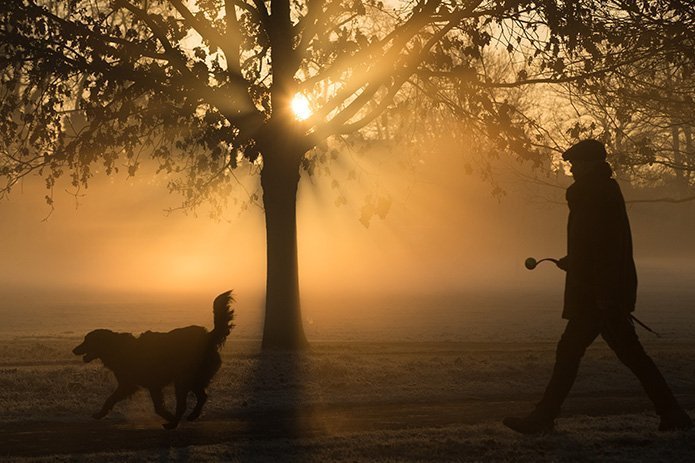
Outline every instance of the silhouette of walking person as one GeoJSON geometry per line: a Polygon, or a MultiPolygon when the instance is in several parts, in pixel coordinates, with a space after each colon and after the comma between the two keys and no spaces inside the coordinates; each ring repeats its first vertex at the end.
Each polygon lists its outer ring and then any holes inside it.
{"type": "Polygon", "coordinates": [[[571,171],[575,181],[567,190],[566,197],[569,207],[567,256],[559,260],[557,266],[566,271],[563,318],[569,320],[557,346],[555,365],[544,395],[533,411],[525,417],[506,417],[502,422],[512,430],[525,434],[534,434],[552,431],[556,417],[575,380],[581,359],[586,349],[600,334],[617,356],[638,378],[660,417],[659,430],[666,431],[690,429],[694,426],[690,418],[677,402],[661,373],[641,345],[631,319],[636,300],[637,278],[632,252],[632,238],[624,201],[619,185],[612,177],[612,169],[606,161],[606,149],[600,141],[584,140],[569,148],[563,155],[563,159],[571,163],[571,171]]]}

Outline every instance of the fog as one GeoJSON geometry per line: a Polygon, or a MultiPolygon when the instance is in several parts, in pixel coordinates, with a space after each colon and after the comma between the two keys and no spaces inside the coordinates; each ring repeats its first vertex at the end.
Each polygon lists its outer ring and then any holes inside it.
{"type": "MultiPolygon", "coordinates": [[[[564,255],[566,218],[563,189],[572,181],[563,175],[546,177],[511,159],[494,162],[494,182],[506,191],[501,198],[492,194],[493,184],[466,167],[473,159],[443,147],[438,153],[403,157],[373,153],[351,156],[330,166],[331,174],[302,178],[299,197],[299,239],[300,281],[304,318],[309,325],[330,319],[348,329],[359,329],[364,316],[394,318],[408,310],[409,300],[417,310],[439,310],[439,322],[446,323],[447,312],[502,294],[526,294],[543,292],[559,316],[564,275],[548,263],[531,273],[522,266],[525,257],[559,257],[564,255]],[[362,211],[369,198],[388,198],[388,212],[383,219],[375,213],[367,223],[362,211]],[[528,181],[535,174],[556,188],[528,181]],[[347,204],[335,205],[339,197],[345,197],[347,204]]],[[[96,176],[87,190],[76,193],[66,182],[55,187],[55,208],[52,212],[44,200],[46,191],[40,178],[27,178],[0,207],[2,218],[0,285],[5,296],[0,304],[7,317],[30,307],[35,315],[52,306],[118,305],[118,317],[140,316],[151,307],[167,304],[184,319],[207,323],[208,306],[215,295],[232,287],[249,322],[245,333],[258,336],[265,279],[265,234],[261,209],[254,206],[243,212],[231,207],[218,219],[210,219],[204,206],[197,214],[164,211],[180,204],[180,198],[167,192],[165,178],[156,177],[146,168],[136,176],[96,176]]],[[[629,205],[641,289],[667,284],[676,289],[687,288],[695,273],[692,257],[693,207],[659,203],[629,205]]],[[[626,199],[637,198],[644,193],[625,189],[626,199]]],[[[257,188],[257,177],[242,179],[252,189],[257,188]]],[[[515,306],[496,308],[503,312],[515,310],[515,306]]]]}

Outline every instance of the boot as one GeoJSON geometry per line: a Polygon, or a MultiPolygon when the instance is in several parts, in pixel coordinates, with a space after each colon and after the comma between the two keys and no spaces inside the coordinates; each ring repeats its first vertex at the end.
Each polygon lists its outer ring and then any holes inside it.
{"type": "Polygon", "coordinates": [[[527,435],[551,433],[554,429],[554,419],[535,410],[525,417],[505,417],[502,424],[515,431],[527,435]]]}
{"type": "Polygon", "coordinates": [[[676,408],[662,414],[660,423],[658,429],[660,431],[673,431],[688,430],[693,428],[693,422],[687,413],[681,408],[676,408]]]}

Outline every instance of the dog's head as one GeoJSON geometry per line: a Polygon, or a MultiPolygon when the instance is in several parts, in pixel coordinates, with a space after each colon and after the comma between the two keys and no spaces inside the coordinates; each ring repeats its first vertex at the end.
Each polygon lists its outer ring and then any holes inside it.
{"type": "Polygon", "coordinates": [[[88,333],[85,337],[83,342],[72,350],[74,355],[82,355],[85,363],[91,362],[93,360],[99,358],[103,360],[104,356],[108,356],[117,349],[123,335],[106,329],[98,329],[88,333]]]}

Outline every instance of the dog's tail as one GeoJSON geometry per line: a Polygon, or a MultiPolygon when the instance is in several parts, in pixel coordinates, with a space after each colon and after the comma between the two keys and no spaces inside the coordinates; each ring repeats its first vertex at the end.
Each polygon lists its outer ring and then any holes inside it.
{"type": "Polygon", "coordinates": [[[230,308],[234,300],[231,290],[217,296],[213,303],[214,327],[210,334],[210,339],[218,349],[223,345],[233,326],[234,310],[230,308]]]}

